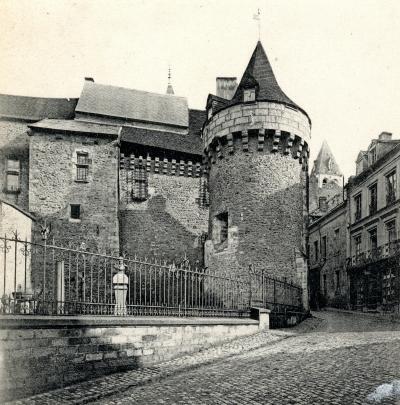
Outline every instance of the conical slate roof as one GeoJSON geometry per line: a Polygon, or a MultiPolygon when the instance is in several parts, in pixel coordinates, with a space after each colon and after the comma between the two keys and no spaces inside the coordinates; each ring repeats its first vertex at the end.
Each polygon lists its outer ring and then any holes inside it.
{"type": "Polygon", "coordinates": [[[243,90],[249,87],[249,84],[256,83],[256,100],[273,101],[287,104],[304,111],[286,95],[280,87],[276,79],[269,61],[264,49],[260,41],[258,42],[233,98],[231,103],[236,103],[243,100],[243,90]]]}
{"type": "Polygon", "coordinates": [[[316,160],[315,160],[312,172],[315,174],[328,174],[333,175],[342,176],[342,174],[337,163],[336,162],[332,152],[326,141],[324,140],[316,160]]]}

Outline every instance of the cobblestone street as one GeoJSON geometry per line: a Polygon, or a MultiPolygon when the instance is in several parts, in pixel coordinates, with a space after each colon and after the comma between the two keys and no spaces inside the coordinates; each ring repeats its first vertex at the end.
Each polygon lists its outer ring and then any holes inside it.
{"type": "MultiPolygon", "coordinates": [[[[139,381],[133,386],[132,380],[137,378],[138,372],[132,371],[99,379],[91,386],[83,384],[35,397],[18,403],[68,403],[87,402],[91,395],[101,391],[110,395],[102,398],[92,396],[96,404],[307,404],[367,404],[372,402],[366,398],[380,385],[400,379],[400,325],[362,315],[353,316],[347,313],[319,312],[314,319],[308,320],[296,328],[286,331],[273,331],[269,334],[261,334],[256,337],[244,338],[234,344],[228,344],[224,347],[169,362],[146,371],[147,379],[139,381]],[[131,379],[131,387],[124,390],[128,383],[131,379]]],[[[382,399],[381,404],[400,404],[400,397],[382,399]]]]}

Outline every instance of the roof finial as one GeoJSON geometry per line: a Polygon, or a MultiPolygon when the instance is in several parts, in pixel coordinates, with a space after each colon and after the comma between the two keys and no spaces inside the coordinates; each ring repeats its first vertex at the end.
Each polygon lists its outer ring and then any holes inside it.
{"type": "Polygon", "coordinates": [[[171,68],[169,64],[168,71],[168,85],[166,93],[173,96],[174,92],[171,82],[171,68]]]}
{"type": "Polygon", "coordinates": [[[253,15],[253,19],[257,21],[258,29],[258,39],[260,42],[261,30],[261,12],[259,8],[258,8],[257,12],[258,13],[253,15]]]}

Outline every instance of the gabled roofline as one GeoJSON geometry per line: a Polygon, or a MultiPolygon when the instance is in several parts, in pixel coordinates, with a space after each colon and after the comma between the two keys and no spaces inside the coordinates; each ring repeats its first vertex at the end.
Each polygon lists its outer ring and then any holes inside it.
{"type": "Polygon", "coordinates": [[[3,203],[15,209],[20,212],[34,221],[38,220],[37,219],[34,215],[29,212],[22,209],[13,203],[10,202],[1,198],[0,199],[0,203],[3,203]]]}

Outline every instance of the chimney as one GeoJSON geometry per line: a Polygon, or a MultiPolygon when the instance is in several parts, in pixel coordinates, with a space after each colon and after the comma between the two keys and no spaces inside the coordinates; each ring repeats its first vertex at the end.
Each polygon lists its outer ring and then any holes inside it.
{"type": "Polygon", "coordinates": [[[237,87],[237,78],[235,77],[217,77],[216,80],[216,95],[219,97],[229,100],[231,100],[234,95],[235,92],[237,87]]]}
{"type": "Polygon", "coordinates": [[[379,136],[379,140],[388,141],[392,140],[392,133],[386,132],[382,132],[379,136]]]}
{"type": "Polygon", "coordinates": [[[91,77],[85,77],[84,79],[85,81],[94,82],[94,79],[91,77]]]}

